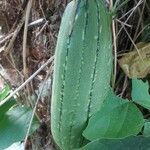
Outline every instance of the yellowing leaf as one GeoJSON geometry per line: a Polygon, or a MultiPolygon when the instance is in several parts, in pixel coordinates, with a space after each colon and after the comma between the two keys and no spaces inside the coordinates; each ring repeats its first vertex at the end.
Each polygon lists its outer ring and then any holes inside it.
{"type": "Polygon", "coordinates": [[[125,73],[129,78],[142,78],[146,77],[146,76],[148,73],[150,69],[150,43],[145,43],[141,42],[136,45],[138,49],[138,51],[135,48],[133,51],[126,54],[120,59],[118,60],[119,64],[125,73]],[[139,51],[139,53],[137,52],[139,51]]]}

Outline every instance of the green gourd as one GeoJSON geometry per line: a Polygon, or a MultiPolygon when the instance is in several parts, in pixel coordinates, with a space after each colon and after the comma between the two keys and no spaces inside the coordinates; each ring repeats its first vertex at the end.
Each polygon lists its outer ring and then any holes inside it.
{"type": "Polygon", "coordinates": [[[51,129],[53,137],[56,143],[61,149],[66,150],[71,150],[78,147],[82,146],[84,139],[82,133],[86,126],[87,126],[88,118],[97,111],[99,110],[103,102],[109,88],[110,80],[111,76],[112,60],[112,49],[111,28],[110,24],[111,20],[110,16],[102,0],[74,0],[68,4],[64,13],[61,24],[57,43],[55,55],[54,70],[54,78],[52,92],[51,115],[51,129]]]}

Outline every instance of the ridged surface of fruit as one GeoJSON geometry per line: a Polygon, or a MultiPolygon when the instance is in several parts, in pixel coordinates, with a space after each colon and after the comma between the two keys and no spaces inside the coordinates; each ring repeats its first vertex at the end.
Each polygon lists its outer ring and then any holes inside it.
{"type": "Polygon", "coordinates": [[[63,16],[58,38],[55,55],[54,72],[54,78],[52,95],[51,114],[51,128],[53,137],[55,141],[60,148],[64,150],[72,150],[73,148],[77,148],[81,146],[83,141],[82,132],[87,124],[88,118],[98,110],[99,110],[107,93],[109,86],[111,76],[112,60],[112,47],[110,25],[110,17],[104,5],[101,0],[75,0],[68,4],[63,16]]]}

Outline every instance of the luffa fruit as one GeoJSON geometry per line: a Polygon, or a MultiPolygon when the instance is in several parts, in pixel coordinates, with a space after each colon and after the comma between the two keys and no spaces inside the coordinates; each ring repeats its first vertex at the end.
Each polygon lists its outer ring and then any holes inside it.
{"type": "Polygon", "coordinates": [[[60,148],[64,150],[70,150],[81,146],[83,141],[82,132],[86,126],[88,121],[88,118],[98,110],[99,110],[101,106],[109,88],[110,79],[111,75],[112,61],[112,45],[111,38],[110,21],[110,17],[102,0],[74,0],[69,3],[64,13],[61,24],[57,43],[55,55],[54,72],[54,78],[52,94],[51,115],[51,128],[53,137],[55,141],[60,148]]]}

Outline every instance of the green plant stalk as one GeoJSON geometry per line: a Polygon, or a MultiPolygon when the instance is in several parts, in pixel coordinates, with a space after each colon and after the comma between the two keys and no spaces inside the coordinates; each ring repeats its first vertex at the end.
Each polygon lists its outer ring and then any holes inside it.
{"type": "Polygon", "coordinates": [[[97,111],[99,110],[107,93],[109,86],[111,76],[112,60],[112,43],[110,25],[111,20],[110,16],[101,0],[74,0],[68,4],[68,5],[63,16],[58,37],[55,55],[54,78],[52,94],[51,115],[51,128],[53,137],[55,141],[60,148],[64,150],[69,150],[80,147],[83,141],[82,133],[83,129],[87,126],[88,118],[97,111]]]}

